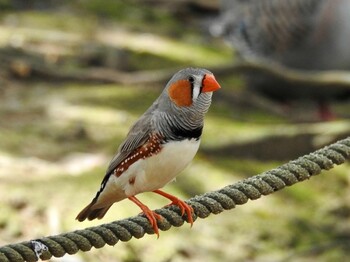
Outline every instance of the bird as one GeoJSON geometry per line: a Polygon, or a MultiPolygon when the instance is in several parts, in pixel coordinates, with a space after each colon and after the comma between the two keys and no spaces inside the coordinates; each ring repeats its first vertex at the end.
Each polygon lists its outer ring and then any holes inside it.
{"type": "Polygon", "coordinates": [[[98,191],[90,203],[75,217],[79,221],[101,219],[115,202],[128,199],[138,206],[149,221],[155,233],[159,238],[159,230],[156,221],[163,218],[153,211],[139,200],[136,195],[145,192],[153,192],[171,200],[170,205],[175,205],[179,207],[183,216],[186,212],[188,223],[193,224],[192,214],[193,208],[175,196],[161,190],[165,185],[174,180],[177,175],[192,161],[199,148],[204,122],[204,117],[210,106],[213,92],[221,88],[214,76],[209,70],[198,68],[186,68],[175,73],[156,100],[134,124],[129,131],[125,139],[120,145],[115,155],[110,162],[98,191]]]}
{"type": "MultiPolygon", "coordinates": [[[[240,59],[245,60],[255,60],[264,61],[266,65],[270,63],[279,64],[288,68],[306,71],[346,70],[350,70],[350,55],[347,44],[350,38],[350,0],[345,0],[221,0],[221,11],[217,20],[211,27],[211,34],[224,37],[235,49],[240,59]]],[[[309,86],[290,83],[263,73],[245,74],[249,89],[281,102],[294,100],[315,101],[324,108],[329,100],[342,100],[350,97],[350,90],[341,86],[309,86]]],[[[326,116],[328,110],[323,110],[326,116]]]]}

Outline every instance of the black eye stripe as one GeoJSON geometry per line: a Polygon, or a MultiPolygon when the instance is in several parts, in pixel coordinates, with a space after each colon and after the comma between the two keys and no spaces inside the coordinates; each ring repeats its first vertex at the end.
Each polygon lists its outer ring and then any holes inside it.
{"type": "Polygon", "coordinates": [[[193,94],[194,86],[194,82],[195,80],[193,76],[189,76],[188,79],[189,83],[190,81],[191,87],[191,99],[193,99],[193,94]]]}
{"type": "Polygon", "coordinates": [[[200,86],[200,95],[202,92],[203,86],[206,75],[204,75],[200,86]]]}

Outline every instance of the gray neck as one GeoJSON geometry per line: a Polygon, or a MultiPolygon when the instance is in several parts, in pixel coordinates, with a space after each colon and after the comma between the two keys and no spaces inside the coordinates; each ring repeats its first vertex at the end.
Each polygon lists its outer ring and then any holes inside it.
{"type": "Polygon", "coordinates": [[[157,128],[160,132],[167,140],[200,139],[202,132],[204,121],[204,115],[208,110],[211,103],[211,99],[212,93],[202,93],[193,104],[189,107],[177,107],[173,102],[168,103],[169,109],[165,111],[159,110],[159,117],[163,118],[163,120],[153,124],[157,125],[157,128]]]}

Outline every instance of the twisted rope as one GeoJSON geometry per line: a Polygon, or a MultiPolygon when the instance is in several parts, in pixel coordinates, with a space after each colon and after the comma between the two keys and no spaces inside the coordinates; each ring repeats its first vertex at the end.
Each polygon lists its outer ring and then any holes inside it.
{"type": "MultiPolygon", "coordinates": [[[[229,209],[233,209],[237,205],[245,204],[249,199],[254,200],[259,198],[263,195],[267,195],[307,179],[318,174],[323,170],[328,170],[333,168],[334,164],[340,165],[350,158],[350,136],[331,145],[287,163],[279,167],[255,176],[225,187],[217,191],[210,192],[194,197],[186,202],[194,208],[194,221],[197,217],[205,218],[212,213],[217,214],[229,209]]],[[[145,233],[154,234],[153,230],[149,222],[142,214],[138,216],[129,218],[98,226],[38,239],[0,247],[0,262],[8,262],[37,261],[40,259],[46,260],[52,257],[61,257],[66,254],[74,254],[80,251],[89,251],[92,247],[101,248],[106,244],[110,245],[114,245],[119,241],[129,241],[132,237],[139,238],[143,237],[145,233]]],[[[159,229],[164,231],[170,229],[172,225],[178,227],[184,224],[186,217],[182,217],[179,208],[175,206],[168,207],[156,210],[156,212],[165,218],[158,222],[159,229]]]]}

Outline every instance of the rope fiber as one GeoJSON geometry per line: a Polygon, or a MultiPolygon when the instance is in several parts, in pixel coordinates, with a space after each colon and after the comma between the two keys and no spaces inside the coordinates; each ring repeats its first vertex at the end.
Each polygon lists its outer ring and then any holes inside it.
{"type": "MultiPolygon", "coordinates": [[[[216,191],[206,193],[190,199],[186,202],[194,208],[193,220],[208,217],[211,213],[216,214],[223,212],[225,210],[233,209],[237,205],[245,204],[249,199],[254,200],[259,198],[264,195],[268,195],[299,182],[306,180],[313,176],[320,174],[322,170],[328,170],[334,167],[335,164],[339,165],[350,159],[350,137],[335,143],[285,164],[279,167],[252,177],[245,179],[216,191]]],[[[106,244],[110,245],[114,245],[119,241],[129,241],[132,237],[141,238],[146,234],[154,234],[153,230],[147,219],[144,215],[136,216],[106,224],[61,234],[4,246],[0,247],[0,262],[14,262],[47,260],[53,257],[61,257],[66,254],[74,254],[81,250],[85,252],[90,250],[92,247],[101,248],[106,244]]],[[[165,218],[157,222],[159,229],[163,231],[169,230],[172,226],[181,227],[187,219],[185,215],[182,218],[180,209],[176,206],[169,206],[155,211],[165,218]]]]}

